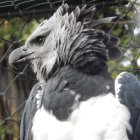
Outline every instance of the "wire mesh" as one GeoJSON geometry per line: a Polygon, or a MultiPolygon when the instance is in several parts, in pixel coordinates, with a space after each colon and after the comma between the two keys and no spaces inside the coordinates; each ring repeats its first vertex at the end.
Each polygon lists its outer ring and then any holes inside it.
{"type": "Polygon", "coordinates": [[[77,5],[81,5],[86,4],[90,6],[96,3],[100,12],[96,14],[99,16],[106,16],[107,12],[103,11],[107,2],[110,10],[111,6],[115,6],[116,10],[120,5],[121,13],[115,11],[117,14],[117,20],[111,23],[111,25],[102,26],[101,29],[107,30],[110,34],[116,34],[120,27],[121,29],[117,35],[120,38],[122,38],[120,45],[122,52],[123,57],[115,62],[109,62],[109,68],[110,72],[115,75],[125,70],[131,72],[139,77],[140,73],[140,68],[138,62],[140,59],[140,48],[136,41],[135,37],[134,30],[137,26],[135,19],[127,19],[132,17],[135,10],[135,5],[137,1],[130,2],[127,6],[122,6],[127,3],[127,1],[119,0],[111,1],[102,0],[98,1],[98,5],[96,0],[77,0],[76,2],[72,0],[60,0],[56,1],[52,0],[39,0],[41,1],[35,0],[8,0],[0,2],[0,61],[0,120],[0,140],[17,140],[19,137],[19,132],[20,122],[22,111],[29,93],[32,87],[36,83],[36,79],[29,66],[28,65],[24,66],[20,66],[19,69],[13,69],[9,67],[8,61],[8,57],[11,51],[19,46],[25,41],[27,37],[33,29],[29,28],[37,25],[37,23],[50,16],[55,11],[57,7],[66,2],[70,5],[71,8],[77,5]],[[127,39],[123,38],[123,34],[127,38],[127,39]],[[129,26],[132,28],[129,31],[129,26]],[[131,52],[131,57],[129,56],[131,52]],[[125,42],[122,40],[125,39],[125,42]],[[122,68],[121,66],[125,66],[122,68]],[[127,64],[127,66],[124,65],[127,64]]]}

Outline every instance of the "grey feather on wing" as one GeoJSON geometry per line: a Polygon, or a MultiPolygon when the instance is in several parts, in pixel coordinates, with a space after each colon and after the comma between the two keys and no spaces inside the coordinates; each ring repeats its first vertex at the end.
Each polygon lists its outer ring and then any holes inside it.
{"type": "Polygon", "coordinates": [[[27,101],[26,102],[26,103],[22,116],[20,130],[20,140],[24,140],[29,139],[27,140],[32,140],[32,132],[31,134],[32,120],[34,115],[36,111],[35,96],[37,92],[39,85],[39,83],[38,83],[34,85],[29,95],[29,97],[27,101]]]}
{"type": "Polygon", "coordinates": [[[130,108],[139,108],[140,110],[140,82],[133,74],[126,72],[122,72],[122,73],[118,75],[115,81],[116,94],[117,94],[123,104],[124,104],[130,108]]]}
{"type": "Polygon", "coordinates": [[[140,126],[140,82],[137,78],[137,77],[130,73],[126,72],[121,72],[117,77],[115,81],[115,91],[121,103],[128,107],[129,110],[131,114],[130,123],[132,127],[133,130],[132,133],[128,133],[129,139],[130,140],[139,140],[140,138],[140,132],[139,134],[140,126]]]}

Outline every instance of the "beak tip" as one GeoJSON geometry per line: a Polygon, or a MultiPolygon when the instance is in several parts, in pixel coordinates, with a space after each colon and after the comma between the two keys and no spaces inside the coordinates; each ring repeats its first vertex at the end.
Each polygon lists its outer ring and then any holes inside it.
{"type": "Polygon", "coordinates": [[[13,53],[11,53],[8,59],[8,60],[10,67],[13,67],[13,59],[11,54],[13,53]]]}
{"type": "Polygon", "coordinates": [[[8,61],[10,66],[13,67],[14,66],[14,62],[15,64],[17,60],[19,60],[22,55],[21,48],[17,48],[19,49],[16,49],[10,53],[12,54],[9,55],[9,57],[8,61]]]}

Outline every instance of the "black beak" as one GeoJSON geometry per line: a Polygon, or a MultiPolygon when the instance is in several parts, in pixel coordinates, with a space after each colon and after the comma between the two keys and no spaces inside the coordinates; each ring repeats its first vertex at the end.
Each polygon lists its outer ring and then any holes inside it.
{"type": "Polygon", "coordinates": [[[25,62],[27,60],[27,56],[28,56],[26,53],[26,49],[23,47],[19,47],[21,48],[18,48],[13,51],[12,52],[9,57],[9,65],[13,67],[13,65],[23,62],[25,62]]]}

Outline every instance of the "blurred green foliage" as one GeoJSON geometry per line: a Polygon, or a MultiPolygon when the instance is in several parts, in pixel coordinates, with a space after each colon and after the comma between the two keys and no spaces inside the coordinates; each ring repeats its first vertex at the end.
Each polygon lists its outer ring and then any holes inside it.
{"type": "MultiPolygon", "coordinates": [[[[10,41],[14,41],[18,39],[18,37],[19,37],[19,40],[20,44],[23,44],[26,40],[29,35],[35,28],[38,24],[38,22],[34,19],[28,22],[25,24],[25,22],[26,19],[18,18],[14,18],[10,20],[5,20],[1,26],[0,27],[0,37],[4,38],[5,39],[10,41]],[[21,31],[22,29],[24,25],[24,24],[26,25],[25,26],[22,32],[21,31]],[[20,35],[20,31],[21,33],[21,34],[20,38],[19,35],[20,35]]],[[[0,43],[0,47],[3,47],[4,45],[2,44],[7,43],[1,40],[0,43]]]]}

